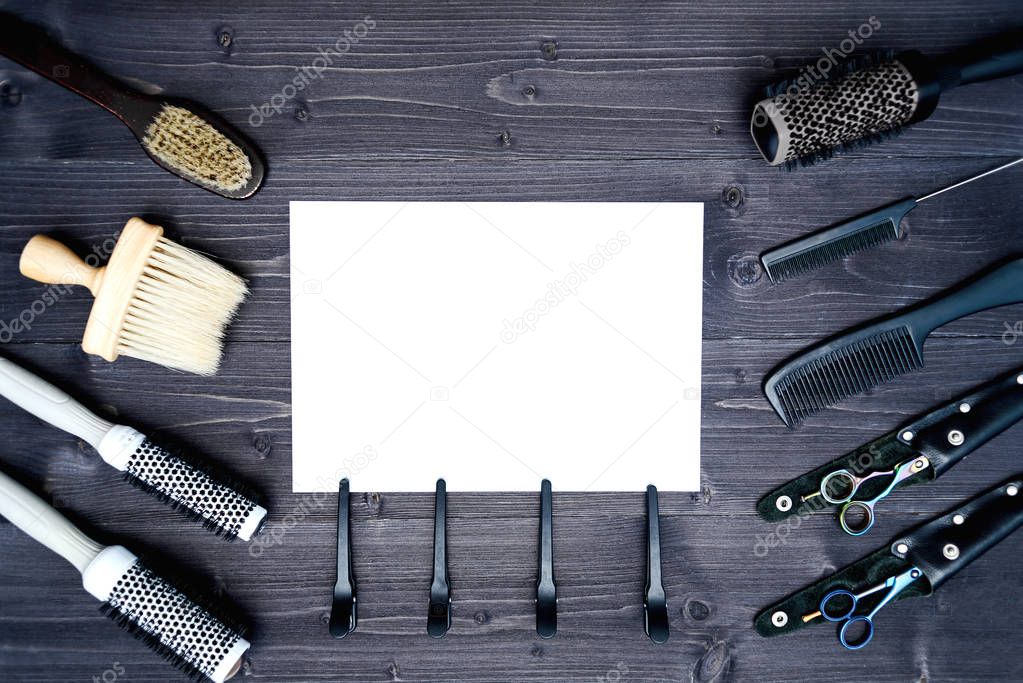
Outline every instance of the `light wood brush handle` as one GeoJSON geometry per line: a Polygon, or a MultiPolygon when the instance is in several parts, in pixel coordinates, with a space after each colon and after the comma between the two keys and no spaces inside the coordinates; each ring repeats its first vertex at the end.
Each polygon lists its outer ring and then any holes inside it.
{"type": "Polygon", "coordinates": [[[96,299],[83,338],[83,350],[113,362],[118,356],[118,341],[137,285],[149,258],[163,233],[163,228],[148,223],[134,216],[126,224],[105,267],[92,267],[61,243],[46,236],[38,235],[32,238],[23,250],[19,266],[22,275],[44,283],[87,286],[96,299]]]}
{"type": "Polygon", "coordinates": [[[21,255],[19,265],[20,272],[25,276],[40,282],[51,284],[79,285],[87,287],[94,296],[98,295],[105,273],[106,268],[96,268],[89,265],[64,244],[46,236],[36,234],[26,245],[21,255]]]}

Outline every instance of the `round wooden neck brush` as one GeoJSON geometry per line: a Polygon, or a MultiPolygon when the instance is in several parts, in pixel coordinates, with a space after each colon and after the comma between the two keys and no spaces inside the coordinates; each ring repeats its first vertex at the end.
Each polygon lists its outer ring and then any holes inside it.
{"type": "Polygon", "coordinates": [[[117,116],[134,134],[150,157],[163,168],[205,189],[228,198],[241,199],[251,196],[261,185],[265,171],[257,149],[228,123],[196,103],[142,93],[114,79],[83,59],[51,40],[41,28],[24,22],[10,14],[0,12],[0,54],[85,97],[117,116]]]}
{"type": "Polygon", "coordinates": [[[955,87],[1023,73],[1023,33],[1017,32],[939,58],[929,58],[915,51],[867,59],[853,59],[830,72],[826,78],[813,82],[805,72],[796,79],[771,86],[767,91],[768,96],[755,105],[751,123],[751,133],[759,151],[771,165],[785,165],[790,168],[828,158],[838,151],[885,139],[899,133],[906,126],[927,119],[936,109],[941,93],[955,87]]]}
{"type": "Polygon", "coordinates": [[[32,238],[21,253],[20,266],[22,275],[44,283],[87,286],[95,297],[81,346],[88,353],[113,361],[121,354],[201,375],[215,375],[221,359],[224,330],[247,293],[244,281],[204,256],[166,239],[161,228],[136,217],[129,220],[120,236],[106,267],[92,268],[61,243],[40,234],[32,238]]]}

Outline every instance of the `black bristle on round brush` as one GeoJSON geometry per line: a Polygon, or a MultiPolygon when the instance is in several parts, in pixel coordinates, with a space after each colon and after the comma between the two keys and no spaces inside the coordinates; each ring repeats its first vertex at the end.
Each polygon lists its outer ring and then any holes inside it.
{"type": "Polygon", "coordinates": [[[853,58],[837,66],[821,79],[810,81],[804,74],[768,87],[765,98],[755,105],[751,123],[751,133],[760,152],[768,163],[790,169],[828,159],[836,153],[851,150],[898,135],[905,127],[928,118],[937,107],[941,93],[955,87],[1023,73],[1023,29],[941,57],[929,58],[916,51],[885,52],[853,58]]]}

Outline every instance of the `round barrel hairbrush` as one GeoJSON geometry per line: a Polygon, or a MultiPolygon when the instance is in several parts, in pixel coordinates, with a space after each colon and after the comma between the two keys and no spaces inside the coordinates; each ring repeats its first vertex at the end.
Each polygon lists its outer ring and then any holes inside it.
{"type": "Polygon", "coordinates": [[[1023,73],[1023,30],[940,57],[929,58],[914,50],[876,58],[851,60],[843,68],[832,71],[827,78],[814,81],[806,72],[798,78],[769,87],[766,98],[755,105],[751,123],[751,133],[760,152],[771,165],[806,165],[863,144],[880,141],[900,132],[904,127],[928,118],[937,107],[941,93],[955,87],[1023,73]]]}
{"type": "Polygon", "coordinates": [[[122,546],[103,546],[85,534],[44,501],[0,471],[0,514],[31,537],[68,561],[81,573],[84,589],[103,603],[102,611],[120,626],[143,641],[177,667],[194,676],[204,676],[217,683],[230,679],[240,668],[242,656],[251,646],[244,636],[243,628],[212,612],[213,605],[205,606],[148,568],[138,557],[122,546]]]}

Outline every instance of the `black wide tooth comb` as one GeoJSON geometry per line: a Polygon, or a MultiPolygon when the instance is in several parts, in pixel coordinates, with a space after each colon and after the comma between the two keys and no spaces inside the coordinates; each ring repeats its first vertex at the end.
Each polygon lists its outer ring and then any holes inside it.
{"type": "Polygon", "coordinates": [[[852,396],[889,382],[901,375],[924,366],[923,345],[928,335],[936,329],[956,319],[987,309],[1023,301],[1023,258],[1017,258],[954,289],[909,310],[830,339],[793,358],[774,370],[764,383],[765,395],[780,417],[791,427],[822,410],[852,396]]]}
{"type": "Polygon", "coordinates": [[[809,272],[867,249],[902,238],[901,220],[919,204],[949,191],[1016,165],[1023,162],[1023,157],[1013,161],[940,189],[918,199],[910,197],[899,200],[868,213],[777,247],[762,254],[761,261],[770,279],[776,284],[809,272]]]}

